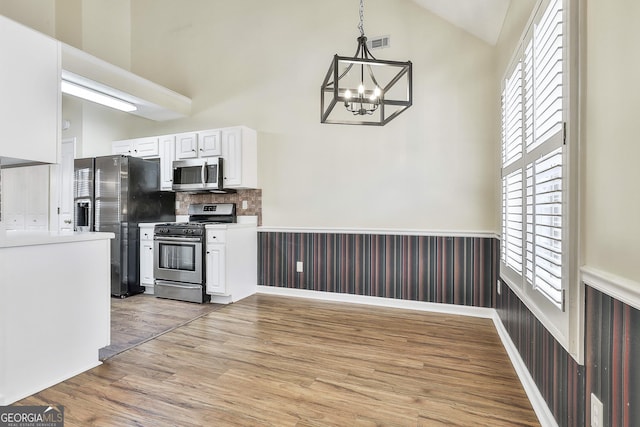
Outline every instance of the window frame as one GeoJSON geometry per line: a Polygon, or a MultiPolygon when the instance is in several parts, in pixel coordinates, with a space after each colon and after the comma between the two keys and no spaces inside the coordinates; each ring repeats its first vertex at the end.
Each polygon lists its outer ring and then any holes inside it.
{"type": "MultiPolygon", "coordinates": [[[[578,233],[579,227],[578,209],[579,205],[578,167],[579,139],[579,116],[578,31],[578,2],[574,0],[562,0],[563,16],[563,92],[561,141],[554,140],[553,147],[542,148],[538,146],[527,153],[526,143],[525,98],[522,98],[522,159],[503,166],[503,144],[504,126],[501,112],[500,189],[500,211],[501,239],[504,232],[504,204],[503,179],[518,169],[522,169],[523,195],[522,271],[520,274],[503,262],[503,250],[500,251],[500,277],[516,294],[566,350],[580,362],[583,358],[582,349],[583,339],[580,333],[583,327],[582,300],[583,290],[579,283],[577,266],[580,258],[578,233]],[[560,310],[542,294],[527,282],[526,273],[526,189],[528,158],[538,159],[543,155],[554,150],[562,146],[563,155],[562,178],[562,286],[564,293],[564,311],[560,310]]],[[[546,8],[554,0],[539,0],[534,7],[530,17],[501,81],[501,94],[505,93],[505,82],[513,73],[520,62],[523,75],[525,66],[525,50],[533,35],[534,24],[540,21],[546,8]]],[[[521,83],[524,92],[525,81],[523,77],[521,83]]]]}

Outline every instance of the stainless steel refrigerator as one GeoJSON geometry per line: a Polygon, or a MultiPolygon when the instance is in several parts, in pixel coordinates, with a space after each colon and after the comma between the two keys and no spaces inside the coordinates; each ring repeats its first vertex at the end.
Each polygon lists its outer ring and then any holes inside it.
{"type": "Polygon", "coordinates": [[[124,297],[143,292],[145,288],[140,285],[139,272],[139,222],[175,222],[175,192],[160,192],[160,167],[159,162],[121,155],[113,155],[93,158],[76,159],[74,163],[74,216],[76,231],[113,232],[116,238],[111,243],[111,295],[118,297],[124,297]]]}

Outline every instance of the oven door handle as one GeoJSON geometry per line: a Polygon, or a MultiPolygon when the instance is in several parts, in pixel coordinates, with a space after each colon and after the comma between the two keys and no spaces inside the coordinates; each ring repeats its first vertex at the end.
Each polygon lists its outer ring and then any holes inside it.
{"type": "Polygon", "coordinates": [[[202,242],[202,238],[200,237],[175,237],[165,236],[157,237],[159,236],[154,236],[154,240],[158,241],[177,242],[202,242]]]}
{"type": "Polygon", "coordinates": [[[201,289],[203,285],[194,284],[190,284],[178,283],[170,281],[159,280],[155,279],[155,284],[165,285],[169,285],[175,287],[189,289],[201,289]]]}

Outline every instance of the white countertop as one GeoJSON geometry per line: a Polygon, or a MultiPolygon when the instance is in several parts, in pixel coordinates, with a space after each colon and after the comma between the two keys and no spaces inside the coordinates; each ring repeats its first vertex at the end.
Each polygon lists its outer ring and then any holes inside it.
{"type": "Polygon", "coordinates": [[[64,232],[42,231],[6,231],[6,234],[0,236],[0,248],[42,245],[88,241],[97,240],[112,239],[115,237],[114,233],[94,232],[64,232]]]}

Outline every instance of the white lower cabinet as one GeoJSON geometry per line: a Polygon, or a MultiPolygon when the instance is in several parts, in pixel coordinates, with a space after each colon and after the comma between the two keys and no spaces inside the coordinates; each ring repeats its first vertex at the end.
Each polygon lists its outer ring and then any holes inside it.
{"type": "Polygon", "coordinates": [[[145,293],[150,294],[154,294],[154,242],[153,238],[154,228],[154,224],[140,224],[140,258],[139,260],[140,284],[145,287],[145,293]]]}
{"type": "Polygon", "coordinates": [[[206,275],[207,281],[206,283],[207,293],[212,294],[226,294],[225,258],[225,244],[207,244],[206,257],[206,275]]]}
{"type": "Polygon", "coordinates": [[[230,225],[218,226],[207,226],[206,237],[206,255],[205,259],[206,271],[206,292],[211,295],[211,302],[218,303],[229,303],[237,301],[255,293],[257,289],[257,231],[255,225],[230,225]]]}

